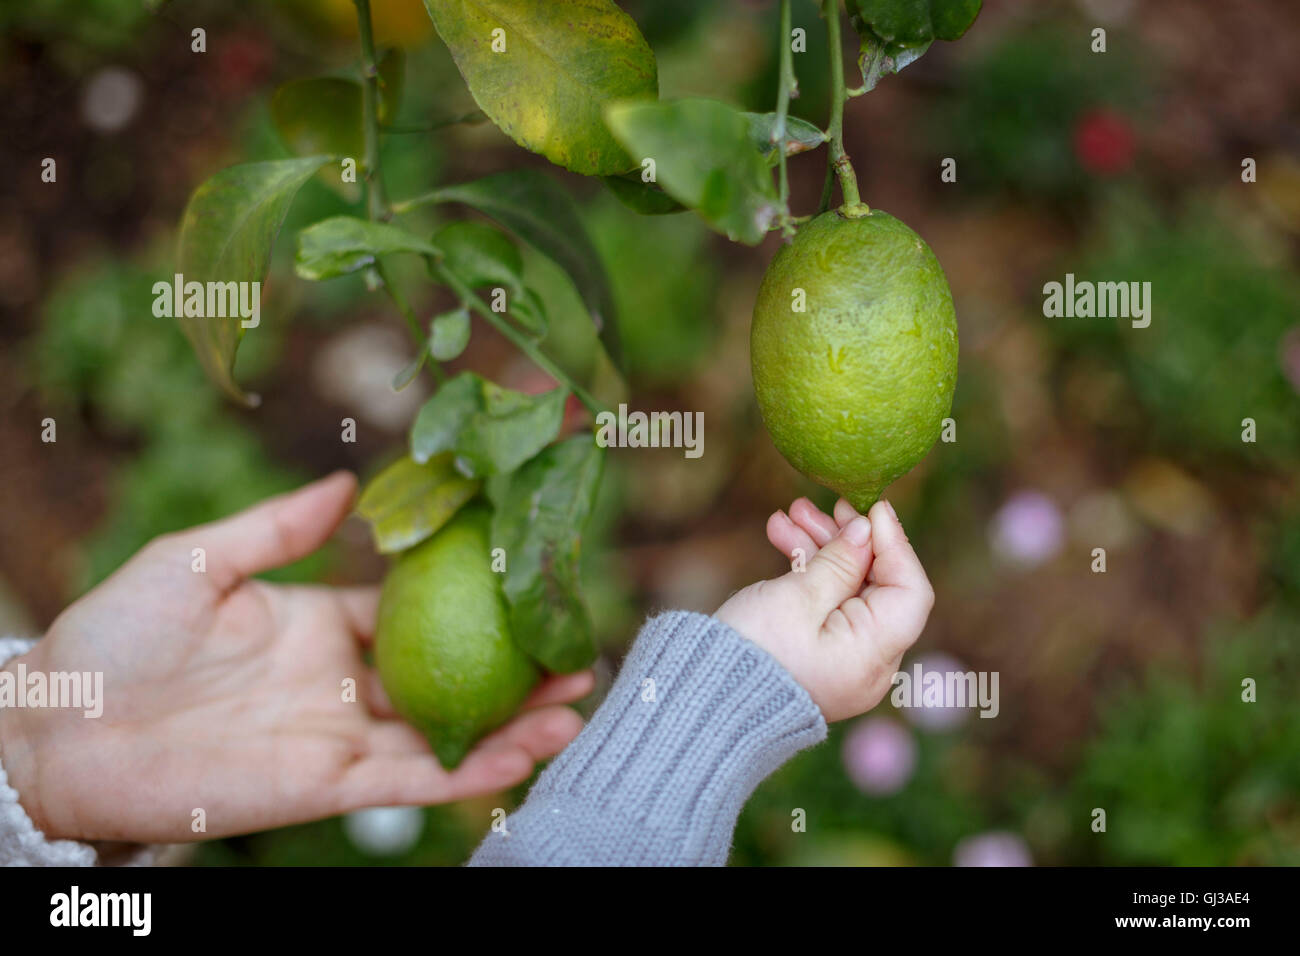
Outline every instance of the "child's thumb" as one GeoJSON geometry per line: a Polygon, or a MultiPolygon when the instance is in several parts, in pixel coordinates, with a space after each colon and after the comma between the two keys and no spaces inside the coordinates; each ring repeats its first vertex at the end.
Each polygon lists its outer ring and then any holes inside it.
{"type": "Polygon", "coordinates": [[[799,584],[811,601],[815,610],[825,616],[850,597],[860,592],[871,560],[871,522],[867,517],[859,515],[842,528],[833,539],[818,551],[808,563],[805,573],[798,575],[799,584]]]}

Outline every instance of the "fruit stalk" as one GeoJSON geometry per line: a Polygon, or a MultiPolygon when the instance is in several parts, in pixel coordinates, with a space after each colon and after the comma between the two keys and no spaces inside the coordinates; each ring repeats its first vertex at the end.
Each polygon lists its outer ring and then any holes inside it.
{"type": "Polygon", "coordinates": [[[856,177],[850,158],[843,145],[843,109],[848,97],[844,80],[839,0],[823,0],[823,14],[827,22],[831,78],[831,119],[829,127],[829,162],[839,181],[843,202],[840,212],[848,218],[857,218],[867,215],[870,211],[860,198],[856,177]]]}

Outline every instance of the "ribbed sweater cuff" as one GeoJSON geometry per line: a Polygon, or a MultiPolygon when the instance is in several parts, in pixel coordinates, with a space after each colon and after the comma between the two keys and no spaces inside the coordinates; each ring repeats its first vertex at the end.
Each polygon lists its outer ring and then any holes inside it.
{"type": "Polygon", "coordinates": [[[826,722],[808,694],[773,657],[726,625],[708,616],[672,611],[647,621],[607,698],[584,731],[542,775],[524,807],[506,822],[510,836],[492,832],[472,862],[476,864],[544,863],[561,864],[723,865],[726,861],[737,816],[756,786],[793,754],[826,738],[826,722]]]}

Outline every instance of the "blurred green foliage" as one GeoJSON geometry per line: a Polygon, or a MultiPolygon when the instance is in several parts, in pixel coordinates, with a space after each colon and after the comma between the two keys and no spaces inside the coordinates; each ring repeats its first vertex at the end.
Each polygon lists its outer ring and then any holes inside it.
{"type": "MultiPolygon", "coordinates": [[[[71,406],[88,408],[93,424],[141,443],[139,451],[123,461],[114,474],[109,519],[86,540],[83,574],[71,587],[77,594],[99,582],[154,536],[219,518],[300,483],[303,476],[275,464],[249,429],[239,423],[205,379],[175,321],[152,316],[152,286],[161,276],[128,263],[101,263],[64,278],[48,299],[40,333],[31,345],[36,379],[51,407],[71,406]]],[[[265,576],[281,580],[309,580],[319,575],[328,562],[324,552],[265,576]]],[[[264,350],[271,337],[257,337],[264,350]]],[[[264,352],[253,363],[270,359],[264,352]]]]}
{"type": "Polygon", "coordinates": [[[976,190],[1005,190],[1034,198],[1070,198],[1087,190],[1094,181],[1084,171],[1074,151],[1074,126],[1086,111],[1107,106],[1123,112],[1137,110],[1146,99],[1146,85],[1138,59],[1114,47],[1103,57],[1090,53],[1087,28],[1063,29],[1055,23],[1007,36],[986,53],[959,68],[954,85],[928,117],[935,143],[960,144],[960,181],[976,190]]]}
{"type": "MultiPolygon", "coordinates": [[[[797,756],[763,784],[744,808],[738,824],[731,863],[738,865],[823,861],[826,836],[850,833],[870,836],[878,848],[888,848],[912,865],[950,863],[953,847],[963,837],[986,828],[990,822],[989,807],[970,789],[953,785],[966,751],[960,733],[916,734],[917,760],[914,773],[904,788],[889,796],[870,796],[857,789],[845,772],[841,750],[854,722],[833,725],[827,743],[797,756]],[[807,833],[795,832],[792,825],[796,808],[807,812],[807,833]],[[808,859],[809,850],[815,850],[814,859],[808,859]]],[[[887,700],[872,713],[893,712],[887,700]]]]}
{"type": "MultiPolygon", "coordinates": [[[[376,857],[356,848],[346,835],[342,817],[230,839],[199,844],[193,864],[201,866],[234,866],[249,865],[274,866],[455,866],[465,862],[482,838],[486,826],[470,821],[455,805],[423,809],[424,826],[417,843],[405,852],[389,856],[376,857]]],[[[523,785],[515,790],[520,799],[524,790],[523,785]]]]}
{"type": "Polygon", "coordinates": [[[0,5],[0,33],[46,38],[55,38],[73,45],[105,50],[121,48],[130,43],[141,23],[149,18],[151,12],[147,0],[15,0],[0,5]]]}
{"type": "Polygon", "coordinates": [[[649,217],[637,215],[609,196],[601,196],[589,206],[585,221],[608,273],[618,313],[626,371],[636,385],[676,384],[690,379],[707,356],[718,327],[710,318],[718,277],[717,269],[709,255],[710,234],[698,217],[682,214],[649,217]]]}
{"type": "Polygon", "coordinates": [[[1292,270],[1262,258],[1226,214],[1196,203],[1171,224],[1136,198],[1109,206],[1093,248],[1071,257],[1051,279],[1061,282],[1067,269],[1080,281],[1151,282],[1151,326],[1134,329],[1126,318],[1045,318],[1066,364],[1097,359],[1121,371],[1141,414],[1124,400],[1111,404],[1112,424],[1127,431],[1131,442],[1151,451],[1161,448],[1185,460],[1214,456],[1276,465],[1300,459],[1300,397],[1285,378],[1280,359],[1280,341],[1300,313],[1300,282],[1292,270]],[[1243,442],[1243,420],[1250,417],[1257,423],[1256,442],[1243,442]]]}
{"type": "Polygon", "coordinates": [[[1098,736],[1088,744],[1071,792],[1072,820],[1090,821],[1093,807],[1107,810],[1107,831],[1077,838],[1074,860],[1123,865],[1300,865],[1300,758],[1300,709],[1295,707],[1294,691],[1300,684],[1300,641],[1296,614],[1270,608],[1246,623],[1218,628],[1207,643],[1202,675],[1156,670],[1141,683],[1121,691],[1102,707],[1098,736]],[[1254,681],[1257,701],[1243,701],[1245,679],[1254,681]]]}

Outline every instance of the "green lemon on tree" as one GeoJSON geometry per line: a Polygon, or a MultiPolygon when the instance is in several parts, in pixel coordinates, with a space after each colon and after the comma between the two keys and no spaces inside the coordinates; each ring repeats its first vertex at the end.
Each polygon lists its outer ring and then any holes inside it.
{"type": "Polygon", "coordinates": [[[840,211],[826,212],[803,226],[772,260],[759,289],[751,331],[751,363],[756,394],[764,422],[778,449],[797,470],[847,498],[860,511],[867,511],[886,487],[921,460],[939,436],[951,406],[957,371],[958,335],[952,296],[937,258],[921,238],[901,221],[877,209],[849,218],[840,211]]]}
{"type": "Polygon", "coordinates": [[[456,767],[480,737],[509,720],[539,679],[540,671],[512,639],[500,574],[492,571],[489,538],[491,511],[484,503],[471,502],[429,539],[401,554],[385,579],[379,604],[374,657],[381,681],[396,711],[425,735],[444,768],[456,767]]]}

